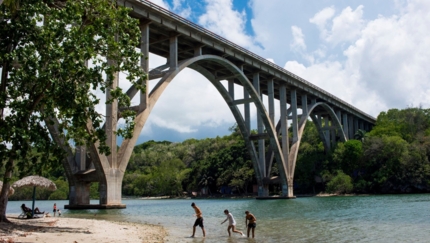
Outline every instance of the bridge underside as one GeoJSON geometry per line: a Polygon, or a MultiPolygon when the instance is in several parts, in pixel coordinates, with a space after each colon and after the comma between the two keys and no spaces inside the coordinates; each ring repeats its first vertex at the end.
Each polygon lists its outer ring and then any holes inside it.
{"type": "MultiPolygon", "coordinates": [[[[48,126],[53,137],[69,154],[63,161],[70,188],[70,196],[68,209],[122,208],[126,206],[121,203],[122,179],[137,139],[153,107],[170,82],[185,68],[190,68],[200,73],[210,81],[225,100],[236,120],[244,139],[252,160],[258,184],[258,198],[265,198],[269,197],[269,184],[273,182],[271,168],[275,161],[279,172],[278,182],[282,189],[282,198],[294,198],[293,188],[294,172],[300,143],[307,120],[311,119],[315,124],[325,148],[328,152],[336,142],[350,139],[358,129],[369,130],[375,120],[360,111],[295,75],[201,28],[193,25],[179,17],[145,1],[117,1],[134,9],[132,16],[140,19],[141,39],[140,49],[143,55],[141,62],[141,68],[149,74],[145,84],[149,87],[149,82],[157,82],[153,89],[142,93],[132,86],[126,93],[132,100],[137,94],[140,98],[140,104],[130,108],[137,112],[133,138],[124,140],[117,150],[116,133],[118,120],[124,107],[119,107],[116,102],[106,105],[106,122],[104,126],[107,136],[107,142],[113,152],[109,156],[99,153],[97,144],[77,147],[74,151],[62,140],[58,130],[58,123],[55,119],[48,126]],[[166,58],[165,64],[150,71],[148,57],[150,52],[166,58]],[[99,183],[99,204],[90,204],[90,183],[99,183]],[[257,110],[257,134],[251,134],[251,107],[257,110]],[[237,98],[234,90],[239,84],[243,89],[243,97],[237,98]],[[267,107],[263,102],[263,95],[267,97],[268,102],[267,107]],[[275,121],[275,113],[281,114],[279,121],[275,121]],[[279,110],[275,112],[275,102],[279,102],[279,110]],[[266,142],[270,144],[266,152],[266,142]]],[[[118,86],[119,75],[112,80],[112,90],[118,86]]],[[[108,90],[106,99],[110,99],[110,90],[108,90]]],[[[92,129],[92,125],[88,123],[88,129],[92,129]]]]}

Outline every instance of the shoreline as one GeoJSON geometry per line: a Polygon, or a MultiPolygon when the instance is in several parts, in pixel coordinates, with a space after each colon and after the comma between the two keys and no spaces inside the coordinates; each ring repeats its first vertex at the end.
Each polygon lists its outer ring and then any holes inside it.
{"type": "MultiPolygon", "coordinates": [[[[125,197],[121,199],[128,200],[128,199],[135,200],[143,200],[174,199],[183,199],[192,200],[197,199],[195,200],[204,199],[256,199],[257,195],[209,195],[205,196],[201,196],[183,197],[167,196],[145,197],[125,197]]],[[[353,193],[342,194],[336,193],[327,193],[321,192],[323,193],[313,194],[300,194],[294,195],[298,198],[311,197],[321,197],[348,196],[362,196],[383,195],[398,195],[396,194],[383,194],[353,193]]],[[[271,195],[270,197],[276,198],[281,196],[277,195],[271,195]]]]}
{"type": "Polygon", "coordinates": [[[16,215],[7,215],[12,224],[4,223],[0,223],[0,243],[7,242],[44,242],[48,243],[65,242],[90,243],[91,242],[103,243],[118,242],[148,242],[152,243],[164,242],[168,235],[167,231],[163,226],[147,224],[116,221],[112,221],[93,219],[58,217],[49,217],[34,219],[18,219],[16,215]]]}

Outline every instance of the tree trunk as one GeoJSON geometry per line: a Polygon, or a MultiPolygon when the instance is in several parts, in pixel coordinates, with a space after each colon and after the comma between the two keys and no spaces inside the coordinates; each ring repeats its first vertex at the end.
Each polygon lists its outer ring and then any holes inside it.
{"type": "Polygon", "coordinates": [[[6,167],[6,171],[4,175],[4,181],[2,189],[0,195],[0,222],[5,222],[10,223],[10,222],[6,217],[6,212],[8,200],[8,196],[10,185],[10,181],[12,173],[12,170],[10,169],[9,162],[11,161],[9,161],[6,167]]]}

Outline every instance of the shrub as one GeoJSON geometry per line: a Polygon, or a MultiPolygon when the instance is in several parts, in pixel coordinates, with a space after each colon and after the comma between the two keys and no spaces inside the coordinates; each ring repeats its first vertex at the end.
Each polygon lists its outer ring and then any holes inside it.
{"type": "Polygon", "coordinates": [[[49,200],[65,200],[67,199],[67,195],[64,191],[60,191],[58,190],[54,192],[49,196],[49,200]]]}
{"type": "Polygon", "coordinates": [[[352,178],[341,171],[338,171],[336,176],[331,179],[327,184],[327,192],[332,193],[339,193],[337,194],[346,193],[350,193],[353,189],[352,178]]]}

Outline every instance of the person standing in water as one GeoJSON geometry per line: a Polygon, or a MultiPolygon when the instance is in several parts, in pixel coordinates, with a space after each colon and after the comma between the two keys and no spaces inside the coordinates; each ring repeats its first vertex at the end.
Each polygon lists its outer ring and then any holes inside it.
{"type": "Polygon", "coordinates": [[[194,202],[191,205],[195,211],[195,214],[193,214],[197,217],[194,224],[193,229],[193,233],[191,237],[193,237],[195,236],[196,226],[200,226],[202,230],[203,234],[203,237],[205,237],[205,229],[204,229],[202,213],[200,209],[200,208],[197,207],[194,202]]]}
{"type": "Polygon", "coordinates": [[[245,219],[246,219],[245,224],[247,228],[247,237],[249,237],[250,231],[252,228],[252,238],[254,238],[254,233],[256,226],[256,217],[248,211],[245,211],[246,216],[245,219]]]}
{"type": "Polygon", "coordinates": [[[54,218],[56,216],[57,208],[56,203],[55,202],[53,206],[53,210],[54,218]]]}
{"type": "Polygon", "coordinates": [[[226,209],[225,211],[224,209],[224,214],[228,216],[227,217],[221,224],[225,223],[228,219],[229,223],[227,230],[229,235],[230,237],[231,235],[230,228],[235,233],[242,234],[240,235],[244,236],[243,232],[236,230],[236,222],[232,214],[226,209]]]}

